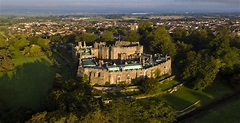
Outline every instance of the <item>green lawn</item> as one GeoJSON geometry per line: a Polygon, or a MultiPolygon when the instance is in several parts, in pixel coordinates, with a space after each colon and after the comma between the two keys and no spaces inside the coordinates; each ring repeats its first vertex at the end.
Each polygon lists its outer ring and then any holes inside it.
{"type": "Polygon", "coordinates": [[[197,104],[196,107],[208,104],[209,103],[214,100],[218,99],[226,95],[233,93],[233,90],[229,87],[223,82],[218,80],[219,81],[215,81],[212,86],[202,91],[199,91],[193,90],[183,86],[178,91],[174,92],[171,94],[161,95],[147,99],[138,100],[140,101],[138,102],[148,104],[148,101],[154,100],[157,101],[162,101],[168,105],[169,105],[175,109],[180,111],[186,108],[196,102],[200,100],[200,103],[197,104]]]}
{"type": "Polygon", "coordinates": [[[160,85],[162,90],[165,91],[179,84],[179,82],[175,80],[170,80],[172,81],[167,81],[160,85]]]}
{"type": "Polygon", "coordinates": [[[239,123],[240,121],[240,110],[239,112],[240,106],[240,100],[238,100],[233,102],[232,102],[222,107],[212,111],[209,113],[208,113],[202,117],[200,118],[198,118],[194,121],[191,122],[198,123],[239,123]]]}
{"type": "Polygon", "coordinates": [[[52,66],[52,62],[45,56],[37,57],[26,57],[19,55],[19,56],[14,59],[13,59],[16,69],[12,71],[4,72],[0,72],[0,109],[7,108],[12,108],[20,106],[24,106],[32,108],[37,108],[46,94],[48,89],[51,87],[55,74],[55,70],[52,66]]]}

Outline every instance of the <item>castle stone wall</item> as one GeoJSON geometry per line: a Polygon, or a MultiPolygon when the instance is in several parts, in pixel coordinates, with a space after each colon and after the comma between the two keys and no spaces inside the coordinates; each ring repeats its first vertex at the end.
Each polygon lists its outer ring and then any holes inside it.
{"type": "Polygon", "coordinates": [[[110,55],[111,53],[110,57],[111,55],[110,59],[120,59],[119,56],[119,54],[126,53],[127,56],[132,55],[130,54],[141,53],[139,54],[143,53],[143,46],[138,46],[124,47],[117,47],[113,46],[111,47],[110,48],[110,55]]]}
{"type": "Polygon", "coordinates": [[[160,71],[160,75],[171,73],[171,59],[167,60],[167,61],[152,67],[146,69],[132,70],[122,70],[124,71],[112,72],[106,70],[108,69],[103,69],[87,68],[83,68],[83,73],[81,74],[85,74],[89,76],[89,82],[94,83],[100,85],[105,85],[107,82],[111,84],[115,84],[117,85],[121,83],[132,84],[132,80],[138,79],[136,80],[141,80],[147,77],[156,77],[155,72],[158,68],[160,71]]]}

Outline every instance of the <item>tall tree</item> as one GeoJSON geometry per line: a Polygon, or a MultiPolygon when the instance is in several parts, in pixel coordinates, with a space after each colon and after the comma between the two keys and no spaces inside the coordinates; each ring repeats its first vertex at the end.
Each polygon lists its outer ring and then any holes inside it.
{"type": "Polygon", "coordinates": [[[0,33],[0,71],[3,71],[10,70],[14,69],[14,65],[11,59],[11,54],[8,49],[8,43],[2,35],[0,33]]]}
{"type": "Polygon", "coordinates": [[[157,79],[151,78],[147,78],[144,82],[143,80],[142,87],[141,88],[144,93],[147,94],[155,94],[161,92],[161,89],[159,85],[160,85],[157,79]]]}
{"type": "Polygon", "coordinates": [[[152,101],[150,102],[149,103],[149,104],[144,106],[144,112],[146,119],[147,117],[146,122],[157,123],[157,122],[162,123],[170,123],[175,121],[176,119],[175,120],[176,114],[174,110],[173,112],[173,109],[169,107],[164,105],[164,103],[160,102],[152,101]]]}
{"type": "Polygon", "coordinates": [[[183,71],[182,76],[183,79],[188,81],[188,83],[187,84],[191,86],[193,88],[199,90],[201,90],[209,86],[214,80],[219,71],[219,70],[222,65],[220,60],[213,57],[203,52],[199,53],[193,52],[195,51],[189,51],[191,52],[187,53],[187,58],[185,61],[185,67],[183,71]]]}
{"type": "Polygon", "coordinates": [[[16,49],[21,51],[24,50],[25,47],[29,46],[30,42],[31,41],[28,41],[26,36],[25,35],[22,35],[18,36],[13,36],[11,39],[10,44],[16,49]]]}
{"type": "Polygon", "coordinates": [[[90,112],[83,118],[82,122],[87,123],[108,123],[109,121],[108,122],[109,119],[107,115],[106,117],[106,113],[102,111],[100,110],[102,109],[98,109],[95,111],[90,112]]]}
{"type": "Polygon", "coordinates": [[[104,31],[101,35],[101,39],[99,40],[106,42],[112,42],[113,40],[113,33],[109,31],[104,31]]]}
{"type": "Polygon", "coordinates": [[[156,53],[162,53],[164,55],[169,55],[173,58],[174,57],[176,53],[176,49],[175,45],[172,41],[171,37],[164,27],[159,27],[159,28],[155,30],[147,36],[147,37],[149,41],[149,48],[151,52],[156,53]]]}
{"type": "Polygon", "coordinates": [[[143,120],[142,114],[140,113],[142,109],[133,103],[124,101],[120,99],[112,102],[108,105],[105,111],[110,122],[119,123],[126,123],[131,122],[131,123],[143,120]]]}
{"type": "Polygon", "coordinates": [[[193,45],[193,49],[196,51],[197,51],[208,48],[209,46],[209,44],[211,40],[208,35],[208,32],[205,30],[193,30],[191,34],[188,36],[188,40],[186,42],[192,45],[193,45]]]}
{"type": "Polygon", "coordinates": [[[188,34],[187,30],[183,28],[177,28],[173,30],[172,34],[171,34],[173,39],[175,40],[173,41],[179,41],[177,40],[181,41],[186,40],[186,38],[188,34]]]}
{"type": "Polygon", "coordinates": [[[97,35],[96,35],[92,33],[83,33],[78,36],[76,36],[76,42],[84,41],[87,42],[93,42],[98,38],[97,35]]]}
{"type": "Polygon", "coordinates": [[[135,42],[139,42],[140,36],[137,32],[131,30],[127,32],[126,32],[124,36],[124,40],[126,41],[135,42]]]}
{"type": "Polygon", "coordinates": [[[143,21],[141,22],[140,22],[138,27],[138,31],[140,35],[143,35],[147,33],[152,31],[153,29],[153,23],[151,22],[143,21]]]}
{"type": "Polygon", "coordinates": [[[54,35],[50,37],[50,41],[52,42],[59,43],[63,42],[62,39],[63,38],[59,35],[54,35]]]}

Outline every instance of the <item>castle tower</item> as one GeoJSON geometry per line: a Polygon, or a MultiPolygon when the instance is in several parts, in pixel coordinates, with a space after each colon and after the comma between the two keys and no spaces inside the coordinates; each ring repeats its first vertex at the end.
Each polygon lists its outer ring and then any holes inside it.
{"type": "Polygon", "coordinates": [[[82,48],[82,42],[78,42],[79,49],[80,48],[82,48]]]}
{"type": "Polygon", "coordinates": [[[86,42],[84,40],[84,46],[86,49],[86,42]]]}

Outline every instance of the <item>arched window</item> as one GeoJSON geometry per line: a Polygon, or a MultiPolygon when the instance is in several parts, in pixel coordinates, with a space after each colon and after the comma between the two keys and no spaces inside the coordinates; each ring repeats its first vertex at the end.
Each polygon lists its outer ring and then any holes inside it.
{"type": "Polygon", "coordinates": [[[119,74],[117,77],[118,82],[119,81],[121,80],[121,76],[119,74]]]}
{"type": "Polygon", "coordinates": [[[127,79],[131,79],[130,75],[128,73],[127,78],[127,79]]]}
{"type": "Polygon", "coordinates": [[[102,76],[101,75],[100,71],[98,74],[98,77],[102,76]]]}

